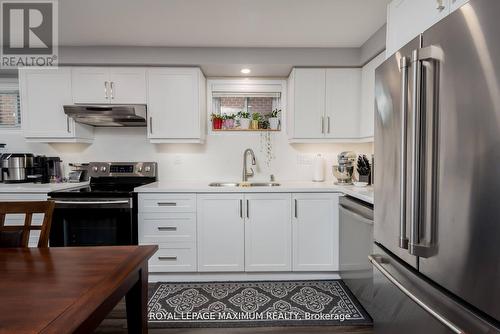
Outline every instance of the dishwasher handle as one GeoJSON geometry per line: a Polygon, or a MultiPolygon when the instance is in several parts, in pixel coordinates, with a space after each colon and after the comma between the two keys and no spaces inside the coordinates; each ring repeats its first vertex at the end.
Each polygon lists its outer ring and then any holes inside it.
{"type": "Polygon", "coordinates": [[[352,210],[348,207],[341,204],[340,205],[339,207],[342,212],[348,215],[349,215],[357,221],[364,223],[368,225],[373,225],[374,223],[373,219],[368,218],[352,210]]]}

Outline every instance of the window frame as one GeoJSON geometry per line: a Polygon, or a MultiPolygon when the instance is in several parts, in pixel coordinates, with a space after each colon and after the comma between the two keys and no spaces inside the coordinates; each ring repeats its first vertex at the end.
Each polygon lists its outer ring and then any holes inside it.
{"type": "Polygon", "coordinates": [[[11,91],[13,92],[17,92],[19,97],[19,111],[18,109],[19,115],[18,115],[20,122],[16,125],[4,125],[0,124],[0,131],[9,131],[18,132],[22,130],[22,126],[23,120],[21,106],[21,99],[19,83],[17,79],[13,78],[0,78],[0,92],[7,92],[11,91]]]}

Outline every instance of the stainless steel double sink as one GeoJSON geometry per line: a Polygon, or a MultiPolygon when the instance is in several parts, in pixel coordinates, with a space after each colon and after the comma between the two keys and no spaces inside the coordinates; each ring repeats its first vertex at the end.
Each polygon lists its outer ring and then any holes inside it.
{"type": "Polygon", "coordinates": [[[211,187],[273,187],[282,185],[280,183],[272,182],[251,182],[247,183],[239,182],[213,182],[208,185],[211,187]]]}

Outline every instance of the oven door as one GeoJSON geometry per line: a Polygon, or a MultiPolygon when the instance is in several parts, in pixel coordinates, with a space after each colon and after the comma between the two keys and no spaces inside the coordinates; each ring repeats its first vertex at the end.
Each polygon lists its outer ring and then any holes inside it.
{"type": "Polygon", "coordinates": [[[53,217],[49,242],[51,247],[80,246],[100,246],[129,245],[136,244],[135,237],[137,229],[134,226],[132,198],[81,199],[67,198],[52,198],[56,204],[53,217]]]}

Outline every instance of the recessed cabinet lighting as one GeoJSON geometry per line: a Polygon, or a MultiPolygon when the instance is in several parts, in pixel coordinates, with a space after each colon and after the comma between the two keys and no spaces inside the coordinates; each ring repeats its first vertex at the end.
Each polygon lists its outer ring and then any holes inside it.
{"type": "Polygon", "coordinates": [[[242,68],[240,72],[243,74],[248,74],[252,71],[251,70],[247,68],[242,68]]]}

